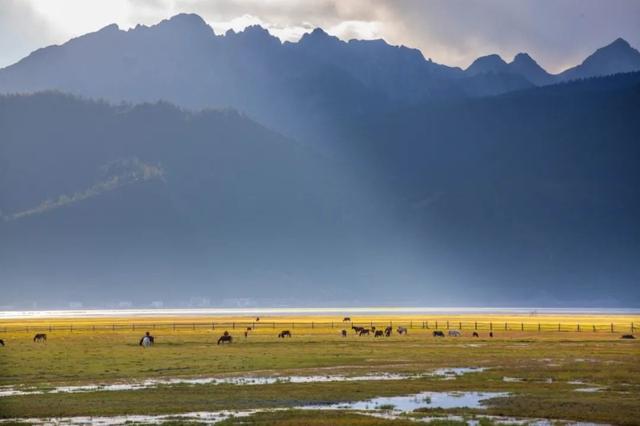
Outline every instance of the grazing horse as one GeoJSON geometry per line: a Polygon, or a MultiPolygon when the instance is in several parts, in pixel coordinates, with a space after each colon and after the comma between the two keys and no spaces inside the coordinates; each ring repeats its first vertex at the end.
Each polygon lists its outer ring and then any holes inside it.
{"type": "Polygon", "coordinates": [[[39,333],[35,335],[33,339],[34,342],[46,342],[47,338],[47,335],[43,333],[39,333]]]}
{"type": "Polygon", "coordinates": [[[359,332],[358,331],[359,336],[368,335],[370,334],[370,330],[365,328],[361,328],[359,332]]]}
{"type": "Polygon", "coordinates": [[[382,330],[376,330],[374,334],[374,337],[383,337],[384,334],[382,330]]]}
{"type": "Polygon", "coordinates": [[[437,330],[433,331],[433,337],[445,337],[445,335],[443,331],[442,331],[437,330]]]}
{"type": "Polygon", "coordinates": [[[352,328],[356,334],[359,334],[361,330],[365,329],[363,328],[365,327],[356,326],[352,326],[352,328]]]}
{"type": "Polygon", "coordinates": [[[452,337],[461,337],[461,332],[457,330],[449,330],[448,333],[449,336],[452,337]]]}
{"type": "Polygon", "coordinates": [[[155,341],[154,337],[150,335],[151,334],[147,331],[144,336],[140,339],[139,345],[145,348],[149,347],[153,345],[155,341]]]}
{"type": "Polygon", "coordinates": [[[635,336],[631,334],[626,334],[621,336],[622,339],[635,339],[635,336]]]}
{"type": "Polygon", "coordinates": [[[283,338],[287,337],[291,338],[292,336],[290,331],[288,330],[282,330],[278,335],[279,338],[283,338]]]}
{"type": "Polygon", "coordinates": [[[225,331],[222,336],[218,339],[217,343],[218,345],[222,343],[232,343],[232,336],[227,332],[229,331],[225,331]]]}
{"type": "Polygon", "coordinates": [[[474,331],[472,336],[478,338],[479,336],[479,334],[478,333],[474,331]]]}
{"type": "Polygon", "coordinates": [[[344,328],[341,332],[342,337],[347,337],[347,330],[344,330],[344,328]]]}
{"type": "Polygon", "coordinates": [[[0,346],[5,346],[4,340],[0,339],[0,346]]]}
{"type": "Polygon", "coordinates": [[[400,327],[397,328],[397,333],[401,335],[403,335],[401,334],[407,335],[408,331],[409,330],[405,327],[400,326],[400,327]]]}
{"type": "Polygon", "coordinates": [[[392,333],[393,330],[391,326],[389,326],[385,328],[384,333],[386,337],[390,337],[392,333]]]}
{"type": "Polygon", "coordinates": [[[344,316],[343,321],[351,321],[351,318],[349,317],[345,317],[344,316]]]}

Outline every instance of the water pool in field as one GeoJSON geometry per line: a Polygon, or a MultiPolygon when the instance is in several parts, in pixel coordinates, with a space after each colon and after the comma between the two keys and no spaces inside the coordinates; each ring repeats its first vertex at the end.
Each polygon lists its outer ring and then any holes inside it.
{"type": "Polygon", "coordinates": [[[403,396],[381,397],[361,401],[323,405],[314,405],[303,407],[309,409],[340,409],[364,411],[385,409],[393,411],[408,412],[423,408],[440,408],[444,409],[457,408],[483,408],[482,402],[491,398],[506,397],[510,394],[503,392],[421,392],[421,393],[403,396]]]}
{"type": "Polygon", "coordinates": [[[267,385],[282,383],[315,383],[338,382],[379,381],[413,380],[428,377],[436,377],[446,380],[453,380],[457,377],[466,374],[483,372],[486,368],[479,367],[457,367],[455,368],[441,368],[430,372],[410,374],[384,372],[353,376],[341,375],[307,375],[250,376],[210,377],[182,378],[170,378],[148,379],[135,382],[60,386],[45,390],[33,389],[10,386],[0,387],[0,397],[43,394],[48,393],[76,393],[110,391],[119,391],[140,390],[162,386],[191,385],[236,385],[240,386],[267,385]]]}

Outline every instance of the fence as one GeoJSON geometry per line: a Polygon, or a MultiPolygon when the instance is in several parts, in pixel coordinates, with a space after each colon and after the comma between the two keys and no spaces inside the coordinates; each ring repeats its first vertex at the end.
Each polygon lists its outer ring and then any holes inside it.
{"type": "Polygon", "coordinates": [[[328,332],[332,329],[350,329],[354,326],[370,328],[403,327],[410,329],[435,330],[447,330],[454,329],[463,331],[542,332],[584,332],[633,333],[637,331],[638,327],[634,322],[628,323],[615,323],[523,322],[469,321],[452,321],[437,319],[439,320],[424,320],[360,321],[306,322],[268,321],[255,321],[167,322],[152,323],[148,322],[122,323],[104,323],[75,325],[71,324],[39,325],[0,325],[0,332],[48,332],[61,331],[70,332],[91,331],[95,332],[102,331],[120,332],[131,331],[164,330],[179,331],[194,330],[233,330],[244,331],[248,328],[255,330],[267,330],[290,329],[305,330],[315,333],[328,332]]]}

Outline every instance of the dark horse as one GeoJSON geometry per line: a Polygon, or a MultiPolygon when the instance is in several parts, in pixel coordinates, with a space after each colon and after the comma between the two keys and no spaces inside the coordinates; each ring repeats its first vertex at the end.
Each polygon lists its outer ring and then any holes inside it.
{"type": "Polygon", "coordinates": [[[351,318],[349,317],[345,317],[344,316],[343,321],[351,321],[351,318]]]}
{"type": "Polygon", "coordinates": [[[282,330],[278,335],[279,338],[283,338],[287,337],[291,338],[292,336],[290,331],[288,330],[282,330]]]}
{"type": "Polygon", "coordinates": [[[35,335],[33,339],[34,342],[46,342],[47,338],[47,335],[43,333],[39,333],[35,335]]]}
{"type": "Polygon", "coordinates": [[[342,337],[347,337],[347,331],[343,329],[341,332],[342,337]]]}
{"type": "Polygon", "coordinates": [[[361,328],[358,333],[360,335],[358,336],[368,335],[370,334],[370,330],[365,328],[361,328]]]}
{"type": "Polygon", "coordinates": [[[390,337],[392,333],[393,330],[391,326],[387,326],[384,331],[386,337],[390,337]]]}
{"type": "Polygon", "coordinates": [[[218,339],[217,343],[218,345],[222,343],[232,343],[232,337],[233,336],[229,335],[228,331],[225,331],[222,336],[218,339]]]}
{"type": "Polygon", "coordinates": [[[441,331],[435,330],[437,331],[433,331],[433,337],[445,337],[445,335],[443,331],[441,331]]]}
{"type": "Polygon", "coordinates": [[[353,329],[355,333],[359,334],[364,328],[365,327],[356,326],[352,326],[352,330],[353,329]]]}
{"type": "Polygon", "coordinates": [[[636,339],[634,338],[636,337],[631,334],[626,334],[621,336],[622,339],[636,339]]]}
{"type": "Polygon", "coordinates": [[[384,334],[382,330],[376,330],[374,334],[374,337],[383,337],[384,334]]]}
{"type": "Polygon", "coordinates": [[[5,346],[4,340],[0,339],[0,346],[5,346]]]}
{"type": "Polygon", "coordinates": [[[472,337],[477,337],[475,338],[479,337],[479,334],[478,333],[474,331],[472,337]]]}

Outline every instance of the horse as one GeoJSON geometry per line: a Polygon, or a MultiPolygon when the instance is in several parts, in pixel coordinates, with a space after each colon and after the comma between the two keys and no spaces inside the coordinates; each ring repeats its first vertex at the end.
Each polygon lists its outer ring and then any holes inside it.
{"type": "Polygon", "coordinates": [[[449,330],[448,333],[449,336],[452,337],[461,337],[461,332],[457,330],[449,330]]]}
{"type": "Polygon", "coordinates": [[[361,330],[365,329],[363,328],[365,327],[356,326],[352,326],[352,328],[356,334],[359,334],[361,330]]]}
{"type": "Polygon", "coordinates": [[[383,333],[384,334],[382,330],[376,330],[374,334],[374,337],[383,337],[383,333]]]}
{"type": "Polygon", "coordinates": [[[631,334],[626,334],[621,336],[622,339],[635,339],[635,336],[631,334]]]}
{"type": "Polygon", "coordinates": [[[149,347],[153,345],[155,341],[154,337],[150,335],[151,334],[147,331],[145,335],[140,339],[139,345],[145,348],[149,347]]]}
{"type": "Polygon", "coordinates": [[[222,336],[218,339],[217,343],[218,345],[222,343],[232,343],[232,337],[233,336],[229,335],[228,331],[225,331],[222,336]]]}
{"type": "Polygon", "coordinates": [[[386,337],[390,337],[392,333],[393,330],[391,326],[389,326],[385,328],[384,332],[386,337]]]}
{"type": "Polygon", "coordinates": [[[43,333],[39,333],[35,335],[33,339],[34,342],[46,342],[47,338],[47,335],[43,333]]]}
{"type": "Polygon", "coordinates": [[[344,330],[344,328],[341,332],[342,337],[347,337],[347,330],[344,330]]]}
{"type": "Polygon", "coordinates": [[[0,339],[0,346],[4,346],[3,347],[5,346],[4,340],[0,339]]]}
{"type": "Polygon", "coordinates": [[[445,335],[443,331],[442,331],[437,330],[433,331],[433,337],[445,337],[445,335]]]}
{"type": "Polygon", "coordinates": [[[279,338],[283,338],[287,337],[291,338],[292,336],[290,331],[288,330],[282,330],[278,335],[279,338]]]}
{"type": "Polygon", "coordinates": [[[359,336],[368,335],[370,334],[370,330],[365,328],[361,328],[359,332],[358,331],[359,336]]]}
{"type": "Polygon", "coordinates": [[[397,328],[397,333],[401,335],[404,334],[405,336],[408,332],[408,329],[405,327],[400,326],[400,327],[397,328]]]}
{"type": "Polygon", "coordinates": [[[472,337],[474,337],[478,338],[479,336],[479,334],[478,333],[474,331],[472,337]]]}
{"type": "Polygon", "coordinates": [[[343,322],[350,321],[351,321],[351,318],[349,317],[344,317],[343,320],[343,322]]]}
{"type": "Polygon", "coordinates": [[[494,337],[492,330],[489,334],[489,337],[492,338],[494,337]]]}

